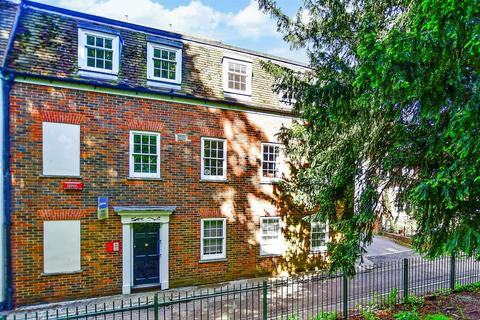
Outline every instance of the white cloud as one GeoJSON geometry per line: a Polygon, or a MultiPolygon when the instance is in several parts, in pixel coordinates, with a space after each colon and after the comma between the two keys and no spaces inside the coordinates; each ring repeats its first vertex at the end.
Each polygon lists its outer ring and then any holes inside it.
{"type": "Polygon", "coordinates": [[[279,37],[280,35],[276,30],[276,26],[273,20],[269,19],[265,14],[260,11],[256,2],[252,0],[249,5],[234,15],[228,23],[228,25],[233,27],[237,29],[241,36],[245,38],[258,38],[266,36],[274,36],[279,37]]]}
{"type": "Polygon", "coordinates": [[[124,21],[128,15],[128,22],[174,31],[228,41],[239,39],[256,39],[267,36],[277,35],[274,22],[259,10],[255,1],[251,0],[249,5],[237,12],[222,12],[203,4],[200,0],[192,0],[189,4],[169,9],[151,0],[84,0],[80,1],[60,0],[57,5],[83,12],[107,17],[124,21]]]}

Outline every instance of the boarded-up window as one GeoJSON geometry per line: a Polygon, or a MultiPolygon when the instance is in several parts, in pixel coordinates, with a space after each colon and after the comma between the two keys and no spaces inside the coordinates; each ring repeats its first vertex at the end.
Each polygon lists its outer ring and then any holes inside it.
{"type": "Polygon", "coordinates": [[[65,273],[78,271],[81,269],[80,256],[80,221],[76,220],[69,220],[67,221],[44,221],[44,273],[65,273]]]}
{"type": "Polygon", "coordinates": [[[66,176],[80,176],[80,126],[78,125],[59,123],[43,122],[42,132],[43,136],[43,175],[66,176]]]}

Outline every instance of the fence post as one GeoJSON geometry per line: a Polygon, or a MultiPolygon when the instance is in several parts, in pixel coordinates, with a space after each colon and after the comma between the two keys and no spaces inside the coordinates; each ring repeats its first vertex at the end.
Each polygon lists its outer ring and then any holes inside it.
{"type": "Polygon", "coordinates": [[[344,273],[343,276],[343,318],[346,320],[348,319],[348,279],[346,275],[344,273]]]}
{"type": "Polygon", "coordinates": [[[404,302],[406,302],[408,298],[409,292],[409,285],[408,287],[409,281],[409,262],[408,258],[404,258],[403,262],[403,282],[404,298],[404,302]]]}
{"type": "Polygon", "coordinates": [[[263,315],[263,320],[267,320],[267,281],[265,280],[263,280],[263,315]]]}
{"type": "Polygon", "coordinates": [[[154,320],[158,320],[159,315],[158,310],[158,293],[155,293],[154,298],[154,320]]]}
{"type": "Polygon", "coordinates": [[[450,267],[450,289],[453,291],[455,289],[456,275],[456,260],[455,253],[453,253],[451,254],[450,267]]]}

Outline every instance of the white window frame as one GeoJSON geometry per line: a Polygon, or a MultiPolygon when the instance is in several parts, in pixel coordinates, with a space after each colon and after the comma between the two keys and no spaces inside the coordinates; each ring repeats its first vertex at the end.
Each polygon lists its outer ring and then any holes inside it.
{"type": "Polygon", "coordinates": [[[129,177],[136,178],[160,178],[160,173],[161,167],[160,169],[161,144],[161,140],[160,133],[147,131],[130,130],[129,137],[129,177]],[[134,172],[134,163],[133,159],[134,143],[134,134],[138,134],[155,135],[157,140],[157,173],[144,173],[134,172]]]}
{"type": "Polygon", "coordinates": [[[269,143],[261,143],[261,161],[260,172],[261,182],[265,183],[269,183],[281,181],[282,180],[283,158],[282,153],[284,148],[282,144],[267,142],[269,143]],[[270,162],[264,160],[264,146],[271,146],[278,147],[279,149],[279,154],[277,159],[276,160],[276,165],[278,169],[279,177],[264,177],[263,172],[263,166],[265,162],[270,162]]]}
{"type": "MultiPolygon", "coordinates": [[[[260,256],[278,256],[282,255],[285,250],[285,244],[284,240],[283,231],[284,225],[281,217],[260,217],[259,243],[260,245],[260,256]],[[276,253],[266,252],[264,248],[264,246],[268,245],[272,245],[271,241],[266,242],[263,238],[263,229],[262,227],[263,223],[267,220],[277,220],[279,224],[279,233],[278,238],[276,241],[280,248],[280,252],[276,253]]],[[[276,243],[274,242],[273,242],[274,245],[276,243]]]]}
{"type": "Polygon", "coordinates": [[[223,76],[223,87],[225,93],[230,93],[247,96],[251,96],[252,84],[252,62],[249,62],[241,60],[233,59],[235,58],[224,57],[222,62],[223,76]],[[245,91],[234,89],[228,87],[228,72],[229,74],[228,66],[230,62],[240,64],[246,66],[246,89],[245,91]]]}
{"type": "Polygon", "coordinates": [[[226,218],[204,218],[206,219],[201,219],[201,228],[200,233],[201,231],[200,256],[202,261],[225,259],[226,259],[226,218]],[[220,254],[204,254],[204,222],[206,221],[222,221],[223,225],[223,234],[222,253],[220,254]]]}
{"type": "Polygon", "coordinates": [[[84,29],[78,28],[78,66],[79,70],[84,70],[113,75],[118,75],[119,69],[119,59],[120,45],[119,36],[117,35],[84,29]],[[87,50],[86,43],[87,35],[92,35],[94,36],[112,39],[112,48],[113,52],[112,57],[112,70],[110,70],[88,66],[87,63],[87,50]]]}
{"type": "Polygon", "coordinates": [[[326,252],[327,250],[327,244],[329,241],[329,226],[328,222],[325,222],[325,245],[323,246],[314,247],[313,244],[313,236],[312,238],[313,232],[313,228],[315,224],[323,224],[323,222],[315,221],[311,221],[310,224],[310,251],[313,253],[319,253],[326,252]]]}
{"type": "Polygon", "coordinates": [[[151,42],[147,42],[147,79],[157,81],[176,84],[181,84],[182,80],[182,48],[178,48],[159,44],[151,42]],[[168,50],[176,52],[176,70],[175,79],[167,79],[160,77],[155,77],[154,74],[154,62],[153,64],[154,50],[155,48],[168,50]]]}
{"type": "Polygon", "coordinates": [[[80,177],[81,139],[81,129],[80,125],[74,124],[55,122],[50,122],[46,121],[42,123],[42,174],[46,176],[63,176],[80,177]],[[71,149],[60,148],[50,144],[60,142],[56,139],[64,136],[61,133],[56,131],[63,129],[69,128],[68,132],[74,136],[68,136],[68,138],[79,138],[76,141],[72,140],[71,149]],[[58,160],[52,160],[52,158],[58,158],[57,156],[62,150],[68,157],[64,156],[61,160],[65,161],[69,158],[73,158],[69,164],[69,168],[58,168],[58,160]],[[46,134],[47,130],[51,132],[52,130],[55,131],[55,136],[52,141],[52,136],[46,134]]]}
{"type": "Polygon", "coordinates": [[[285,92],[281,91],[279,93],[278,91],[279,102],[283,107],[291,109],[295,104],[297,100],[296,99],[292,97],[289,101],[283,97],[284,93],[285,92]]]}
{"type": "Polygon", "coordinates": [[[218,138],[202,137],[201,140],[201,179],[204,180],[225,181],[227,178],[227,140],[225,139],[218,138]],[[206,140],[215,141],[223,141],[224,143],[223,158],[224,159],[223,166],[223,175],[205,175],[204,172],[204,144],[206,140]]]}

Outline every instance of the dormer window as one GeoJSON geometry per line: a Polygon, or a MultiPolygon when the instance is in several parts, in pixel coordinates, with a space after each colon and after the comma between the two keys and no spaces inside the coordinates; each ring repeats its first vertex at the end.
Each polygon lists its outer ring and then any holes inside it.
{"type": "Polygon", "coordinates": [[[224,56],[223,61],[223,76],[224,92],[226,97],[239,98],[237,99],[248,98],[251,96],[252,74],[252,64],[251,60],[242,56],[232,56],[224,56]]]}
{"type": "Polygon", "coordinates": [[[175,81],[176,77],[177,65],[177,51],[164,48],[157,47],[153,47],[153,78],[159,78],[170,81],[175,81]]]}
{"type": "Polygon", "coordinates": [[[247,67],[245,64],[229,61],[228,64],[228,76],[227,89],[231,90],[238,91],[246,92],[247,74],[247,67]]]}
{"type": "MultiPolygon", "coordinates": [[[[164,86],[177,86],[181,85],[182,77],[182,48],[177,46],[170,46],[158,43],[148,42],[147,51],[147,78],[152,81],[161,83],[157,85],[164,86]]],[[[156,85],[155,83],[149,82],[150,85],[156,85]]]]}
{"type": "Polygon", "coordinates": [[[293,108],[297,100],[292,96],[288,96],[288,95],[285,91],[281,91],[278,93],[279,97],[279,101],[282,106],[286,108],[293,108]]]}
{"type": "Polygon", "coordinates": [[[78,61],[80,70],[91,71],[111,75],[117,75],[119,67],[119,36],[102,32],[84,29],[79,29],[78,36],[78,61]]]}
{"type": "Polygon", "coordinates": [[[113,50],[112,48],[113,38],[103,37],[87,34],[87,41],[86,45],[87,53],[87,66],[95,68],[108,70],[111,71],[113,67],[113,50]]]}

